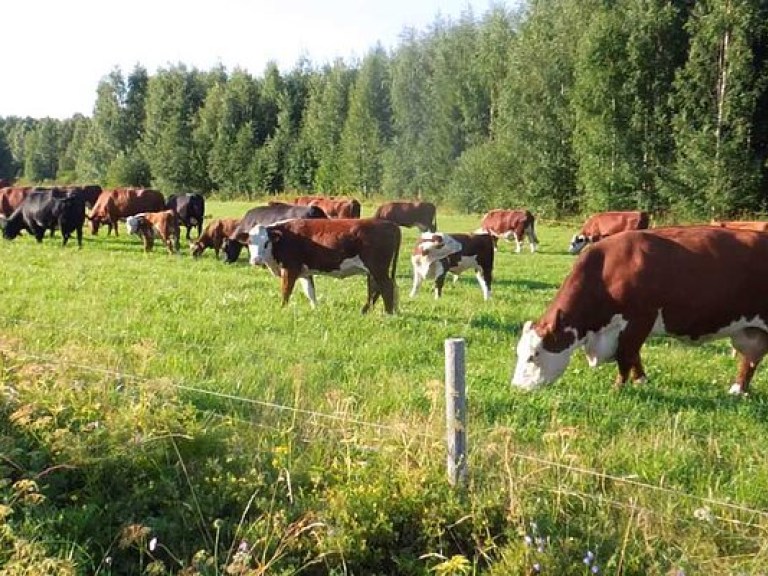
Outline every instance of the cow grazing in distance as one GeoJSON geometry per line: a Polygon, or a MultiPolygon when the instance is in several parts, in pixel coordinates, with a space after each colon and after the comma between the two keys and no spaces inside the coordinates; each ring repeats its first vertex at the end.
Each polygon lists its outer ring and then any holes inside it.
{"type": "Polygon", "coordinates": [[[649,228],[649,213],[642,211],[602,212],[593,215],[584,223],[579,233],[573,236],[569,248],[570,254],[578,254],[588,245],[597,242],[606,237],[629,230],[640,230],[649,228]]]}
{"type": "Polygon", "coordinates": [[[186,193],[177,195],[173,194],[169,196],[166,202],[166,208],[175,211],[178,217],[180,224],[186,227],[186,240],[190,241],[190,232],[192,228],[196,228],[198,237],[202,234],[202,230],[205,213],[205,199],[201,194],[195,193],[186,193]]]}
{"type": "Polygon", "coordinates": [[[373,217],[377,219],[389,220],[401,226],[410,227],[416,226],[422,232],[426,231],[433,232],[437,231],[436,210],[435,205],[429,202],[421,202],[400,201],[384,203],[378,207],[373,217]]]}
{"type": "Polygon", "coordinates": [[[768,222],[764,221],[718,221],[714,220],[709,224],[716,227],[743,230],[748,230],[764,232],[768,231],[768,222]]]}
{"type": "Polygon", "coordinates": [[[177,215],[172,209],[157,212],[141,213],[126,217],[126,227],[129,234],[135,234],[142,238],[145,253],[152,251],[155,238],[159,238],[165,245],[170,255],[179,251],[179,244],[180,228],[177,215]]]}
{"type": "Polygon", "coordinates": [[[317,196],[300,196],[295,198],[294,204],[305,206],[313,205],[317,206],[323,210],[329,218],[339,218],[343,219],[354,218],[360,218],[361,214],[361,206],[358,200],[347,198],[317,196]]]}
{"type": "Polygon", "coordinates": [[[516,244],[516,254],[521,252],[523,239],[527,237],[531,253],[536,251],[539,243],[535,230],[535,218],[529,210],[517,210],[495,209],[486,213],[481,220],[480,230],[492,235],[496,244],[498,237],[509,241],[513,238],[516,244]]]}
{"type": "Polygon", "coordinates": [[[250,264],[266,266],[276,276],[281,278],[282,304],[287,304],[297,280],[301,280],[304,291],[314,309],[317,305],[313,275],[327,275],[340,278],[361,274],[367,275],[367,300],[362,309],[363,314],[367,312],[381,295],[387,314],[395,313],[397,304],[397,289],[395,277],[401,239],[401,233],[398,225],[386,221],[370,219],[298,219],[267,226],[259,224],[252,228],[249,235],[250,264]]]}
{"type": "Polygon", "coordinates": [[[645,373],[640,356],[641,346],[649,335],[669,335],[694,343],[716,338],[729,338],[739,360],[739,372],[730,391],[735,394],[746,393],[756,368],[768,349],[768,235],[759,232],[731,230],[706,226],[689,226],[625,232],[603,240],[581,255],[542,317],[536,323],[526,322],[517,346],[517,364],[511,384],[530,390],[555,380],[563,374],[574,350],[583,345],[591,367],[614,359],[618,365],[617,385],[622,385],[632,378],[643,382],[645,373]]]}
{"type": "Polygon", "coordinates": [[[29,192],[14,212],[8,218],[0,217],[0,226],[3,230],[4,238],[11,240],[17,237],[23,230],[27,230],[38,242],[42,242],[46,231],[58,228],[62,234],[62,247],[66,245],[73,232],[76,234],[78,246],[82,248],[82,231],[85,220],[85,203],[82,197],[75,194],[71,194],[59,189],[51,190],[34,190],[29,192]]]}
{"type": "Polygon", "coordinates": [[[495,248],[493,236],[486,234],[469,234],[453,233],[449,234],[425,232],[420,235],[411,257],[413,273],[413,281],[410,297],[414,297],[423,280],[435,278],[435,298],[440,298],[448,271],[457,276],[469,268],[474,270],[485,300],[490,300],[495,248]]]}
{"type": "Polygon", "coordinates": [[[190,252],[192,257],[200,257],[206,248],[213,248],[216,258],[218,258],[222,247],[227,239],[234,233],[241,221],[241,218],[225,218],[223,219],[216,219],[210,222],[196,241],[190,243],[190,252]]]}
{"type": "Polygon", "coordinates": [[[24,199],[33,189],[32,187],[5,187],[0,190],[0,215],[8,217],[20,206],[24,199]]]}
{"type": "Polygon", "coordinates": [[[88,217],[91,223],[91,231],[93,235],[98,234],[99,227],[103,224],[107,225],[109,234],[114,229],[116,237],[118,233],[118,221],[136,214],[148,212],[156,212],[165,210],[165,199],[160,191],[148,189],[119,188],[112,190],[104,190],[99,196],[88,217]]]}
{"type": "Polygon", "coordinates": [[[267,225],[294,219],[327,219],[327,215],[318,206],[302,206],[276,202],[272,202],[268,205],[255,207],[246,212],[238,226],[224,243],[225,262],[230,263],[236,262],[243,247],[248,245],[250,230],[258,224],[267,225]]]}

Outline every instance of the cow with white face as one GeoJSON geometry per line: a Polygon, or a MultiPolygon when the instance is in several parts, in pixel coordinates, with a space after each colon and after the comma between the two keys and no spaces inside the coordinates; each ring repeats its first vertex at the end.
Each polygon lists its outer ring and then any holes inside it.
{"type": "Polygon", "coordinates": [[[768,235],[758,232],[722,229],[700,226],[625,232],[602,240],[580,256],[548,308],[537,322],[525,324],[517,348],[517,362],[512,381],[513,386],[531,390],[554,381],[563,374],[574,351],[583,346],[591,366],[614,360],[618,366],[617,386],[621,386],[631,378],[642,383],[646,378],[639,351],[649,335],[668,335],[696,344],[710,339],[729,338],[739,360],[739,371],[730,391],[735,394],[746,393],[757,366],[768,351],[768,239],[768,235]]]}
{"type": "Polygon", "coordinates": [[[301,280],[303,288],[313,308],[317,305],[313,276],[318,274],[341,278],[356,275],[366,275],[368,284],[368,299],[361,312],[366,313],[381,295],[387,313],[395,313],[397,301],[395,274],[401,238],[400,228],[395,224],[387,221],[371,219],[298,219],[266,226],[257,224],[249,231],[249,248],[251,265],[266,266],[273,274],[280,277],[283,305],[287,304],[297,280],[301,280]]]}
{"type": "Polygon", "coordinates": [[[435,298],[440,298],[448,271],[456,276],[469,269],[474,270],[485,300],[490,299],[494,253],[494,240],[490,234],[468,234],[454,233],[450,234],[425,232],[420,237],[413,251],[411,258],[413,273],[413,283],[410,296],[414,297],[421,283],[426,279],[435,279],[435,298]]]}

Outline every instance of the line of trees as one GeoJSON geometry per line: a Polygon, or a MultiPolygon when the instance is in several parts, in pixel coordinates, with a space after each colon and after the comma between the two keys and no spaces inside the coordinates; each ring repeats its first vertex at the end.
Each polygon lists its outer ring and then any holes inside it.
{"type": "Polygon", "coordinates": [[[698,217],[764,211],[768,197],[768,2],[749,0],[529,0],[514,11],[498,4],[478,18],[469,10],[456,21],[438,19],[425,31],[406,29],[392,52],[377,46],[353,64],[341,60],[319,67],[304,59],[286,73],[270,63],[259,78],[242,69],[199,71],[180,63],[150,74],[140,65],[126,75],[116,68],[100,82],[92,116],[66,119],[0,118],[0,177],[19,177],[30,182],[96,182],[106,186],[135,185],[235,196],[291,191],[426,198],[477,212],[493,207],[527,207],[549,215],[610,209],[640,208],[658,212],[675,211],[698,217]]]}

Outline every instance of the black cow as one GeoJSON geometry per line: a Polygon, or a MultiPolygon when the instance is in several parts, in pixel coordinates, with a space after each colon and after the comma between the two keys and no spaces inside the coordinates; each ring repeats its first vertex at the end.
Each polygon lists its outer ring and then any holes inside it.
{"type": "Polygon", "coordinates": [[[69,238],[74,231],[77,235],[78,247],[82,248],[82,231],[85,220],[85,201],[83,196],[58,189],[51,190],[34,190],[29,193],[18,208],[7,218],[0,218],[0,226],[3,230],[4,238],[11,240],[17,237],[23,230],[27,230],[35,237],[38,242],[42,242],[46,230],[60,229],[63,239],[62,246],[66,245],[69,238]]]}
{"type": "Polygon", "coordinates": [[[166,209],[173,210],[177,215],[180,225],[186,226],[186,239],[190,241],[190,234],[191,228],[196,227],[198,237],[202,234],[202,230],[205,211],[205,200],[203,196],[197,193],[186,193],[178,195],[173,194],[169,196],[166,202],[166,209]]]}
{"type": "Polygon", "coordinates": [[[272,202],[268,205],[252,208],[246,213],[235,230],[225,242],[223,248],[225,262],[230,263],[236,262],[243,247],[248,245],[250,229],[259,224],[268,225],[294,219],[307,219],[328,218],[325,212],[317,206],[300,206],[292,204],[272,202]]]}

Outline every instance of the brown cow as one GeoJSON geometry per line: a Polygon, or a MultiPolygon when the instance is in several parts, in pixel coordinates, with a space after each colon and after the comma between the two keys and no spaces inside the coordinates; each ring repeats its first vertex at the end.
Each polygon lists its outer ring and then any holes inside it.
{"type": "Polygon", "coordinates": [[[422,281],[429,278],[435,278],[435,298],[439,298],[448,272],[454,273],[456,279],[465,269],[474,269],[485,300],[491,298],[491,287],[495,248],[493,236],[486,234],[436,233],[424,232],[420,237],[412,253],[411,260],[413,271],[413,284],[409,297],[414,297],[422,281]]]}
{"type": "Polygon", "coordinates": [[[768,222],[762,221],[720,221],[712,220],[710,225],[723,228],[758,231],[763,232],[768,231],[768,222]]]}
{"type": "Polygon", "coordinates": [[[147,212],[156,212],[165,210],[165,201],[163,195],[159,191],[148,189],[119,188],[112,190],[105,190],[99,196],[88,217],[91,222],[91,228],[92,234],[96,235],[101,224],[107,224],[109,234],[113,228],[117,237],[118,233],[118,221],[132,215],[147,212]]]}
{"type": "Polygon", "coordinates": [[[514,238],[516,245],[516,253],[520,253],[523,239],[527,236],[531,253],[535,252],[538,245],[538,239],[535,232],[535,218],[529,210],[517,210],[495,209],[484,214],[481,223],[480,230],[492,235],[495,239],[502,238],[508,241],[514,238]]]}
{"type": "Polygon", "coordinates": [[[165,211],[141,213],[126,217],[126,226],[129,234],[136,234],[142,238],[145,252],[152,251],[155,238],[160,238],[170,254],[178,253],[180,230],[179,221],[176,212],[172,210],[163,210],[165,211]]]}
{"type": "Polygon", "coordinates": [[[24,199],[33,189],[32,187],[7,187],[0,189],[0,215],[6,217],[10,217],[13,213],[22,203],[24,199]]]}
{"type": "Polygon", "coordinates": [[[426,231],[433,232],[437,231],[436,213],[436,209],[435,205],[429,202],[421,202],[400,201],[385,203],[378,207],[373,218],[388,220],[402,226],[410,227],[415,226],[422,232],[426,231]]]}
{"type": "Polygon", "coordinates": [[[589,244],[597,242],[605,237],[629,230],[640,230],[649,228],[649,213],[642,211],[625,211],[623,212],[602,212],[593,215],[584,223],[579,234],[573,236],[569,248],[570,254],[578,254],[589,244]]]}
{"type": "Polygon", "coordinates": [[[323,210],[329,218],[345,219],[352,218],[360,218],[361,212],[361,206],[358,200],[348,198],[315,196],[300,196],[295,198],[294,204],[305,206],[313,205],[317,206],[323,210]]]}
{"type": "Polygon", "coordinates": [[[241,218],[227,218],[223,219],[216,219],[209,223],[197,240],[189,245],[192,257],[200,257],[206,248],[213,248],[217,259],[225,240],[229,238],[234,233],[241,221],[241,218]]]}
{"type": "Polygon", "coordinates": [[[319,274],[342,278],[363,273],[367,276],[368,296],[362,312],[366,313],[381,295],[387,313],[394,313],[397,305],[397,291],[395,276],[401,238],[400,227],[390,222],[371,219],[297,219],[270,225],[257,225],[252,228],[249,235],[250,264],[267,266],[274,275],[281,277],[282,303],[287,305],[297,279],[302,279],[303,289],[314,309],[316,302],[313,276],[319,274]]]}
{"type": "Polygon", "coordinates": [[[581,256],[540,319],[534,323],[526,322],[517,347],[517,364],[511,384],[529,390],[558,379],[565,370],[574,350],[583,345],[591,367],[614,359],[618,365],[617,385],[623,385],[631,376],[640,381],[646,379],[639,352],[648,335],[667,335],[698,343],[708,339],[729,337],[740,361],[739,372],[730,391],[735,394],[747,393],[754,372],[768,348],[768,234],[702,226],[690,226],[626,232],[601,241],[581,256]]]}

